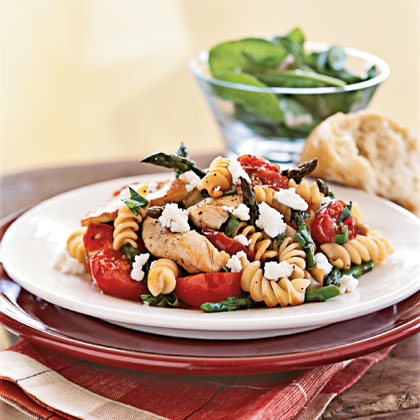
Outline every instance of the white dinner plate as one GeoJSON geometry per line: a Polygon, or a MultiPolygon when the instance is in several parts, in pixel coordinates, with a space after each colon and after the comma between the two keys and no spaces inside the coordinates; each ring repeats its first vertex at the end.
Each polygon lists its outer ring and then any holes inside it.
{"type": "Polygon", "coordinates": [[[64,248],[68,235],[80,225],[80,219],[90,210],[95,208],[111,196],[113,191],[136,180],[145,181],[167,178],[167,174],[154,175],[117,179],[87,186],[61,194],[43,202],[26,212],[13,223],[7,231],[2,242],[2,260],[8,274],[23,287],[32,293],[50,302],[75,311],[131,328],[159,334],[210,339],[237,339],[269,337],[301,331],[365,315],[399,302],[420,289],[420,219],[395,204],[358,190],[331,184],[337,198],[358,203],[367,223],[372,230],[379,230],[392,241],[395,252],[371,272],[361,277],[359,286],[354,293],[338,296],[322,303],[310,303],[292,307],[262,308],[219,313],[206,313],[196,310],[153,307],[104,295],[92,284],[88,275],[80,277],[61,273],[52,267],[56,256],[64,248]]]}

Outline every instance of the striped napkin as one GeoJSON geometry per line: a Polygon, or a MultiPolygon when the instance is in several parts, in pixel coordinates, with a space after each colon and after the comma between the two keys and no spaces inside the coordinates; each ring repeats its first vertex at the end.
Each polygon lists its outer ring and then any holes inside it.
{"type": "Polygon", "coordinates": [[[199,376],[159,374],[108,367],[65,356],[21,340],[7,350],[0,352],[0,398],[8,403],[38,419],[120,419],[129,420],[134,419],[149,420],[164,419],[179,420],[183,419],[196,420],[294,419],[313,420],[319,417],[333,398],[357,381],[371,366],[384,358],[391,348],[379,351],[350,361],[331,364],[305,371],[246,376],[199,376]]]}

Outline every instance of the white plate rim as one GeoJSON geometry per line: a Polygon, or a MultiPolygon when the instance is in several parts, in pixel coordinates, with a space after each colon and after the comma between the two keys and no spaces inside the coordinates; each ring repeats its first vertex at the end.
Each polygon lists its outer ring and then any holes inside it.
{"type": "MultiPolygon", "coordinates": [[[[287,310],[293,308],[268,308],[245,310],[234,312],[207,314],[200,311],[151,307],[139,304],[135,304],[140,311],[137,315],[147,315],[147,319],[140,317],[134,324],[150,327],[169,328],[180,330],[240,331],[303,328],[334,323],[362,316],[400,302],[420,289],[420,281],[415,281],[409,287],[391,295],[383,295],[369,302],[361,303],[349,313],[345,306],[340,308],[327,310],[328,304],[342,296],[323,303],[313,303],[309,305],[324,305],[324,309],[315,317],[297,313],[292,316],[286,316],[287,310]],[[264,316],[252,316],[258,312],[264,312],[264,316]]],[[[23,275],[19,267],[12,263],[7,248],[8,242],[12,240],[15,232],[24,223],[43,209],[58,200],[68,197],[76,196],[82,191],[87,191],[115,184],[125,185],[135,180],[155,180],[161,177],[168,177],[168,173],[158,173],[120,178],[93,184],[82,187],[59,194],[40,203],[23,214],[7,230],[2,241],[2,262],[8,274],[25,289],[47,301],[84,314],[104,319],[104,309],[106,309],[106,318],[111,321],[133,324],[133,313],[132,309],[122,310],[107,306],[87,303],[67,296],[63,296],[39,286],[23,275]]],[[[420,228],[420,219],[401,207],[389,201],[362,191],[336,184],[330,183],[333,190],[343,190],[362,197],[366,200],[392,210],[420,228]]],[[[113,300],[122,300],[97,293],[101,297],[105,298],[108,305],[113,300]]]]}

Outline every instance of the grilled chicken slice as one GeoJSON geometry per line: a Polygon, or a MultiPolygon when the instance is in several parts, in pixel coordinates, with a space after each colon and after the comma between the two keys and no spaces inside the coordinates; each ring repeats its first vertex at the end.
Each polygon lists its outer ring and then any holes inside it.
{"type": "MultiPolygon", "coordinates": [[[[195,189],[189,192],[185,188],[186,182],[178,178],[174,180],[169,179],[162,181],[148,183],[149,187],[146,196],[150,203],[150,206],[163,206],[168,203],[178,203],[182,201],[194,204],[197,202],[197,198],[202,199],[201,194],[195,189]]],[[[122,198],[129,197],[128,185],[115,192],[113,197],[94,210],[88,213],[81,221],[82,226],[86,226],[92,223],[104,223],[114,221],[117,216],[119,209],[124,205],[122,198]]],[[[130,186],[135,189],[143,185],[137,182],[133,182],[130,186]]]]}
{"type": "Polygon", "coordinates": [[[236,194],[234,195],[217,198],[208,198],[204,200],[197,205],[188,208],[188,214],[194,225],[198,228],[206,226],[212,229],[219,230],[222,225],[228,220],[228,211],[222,208],[224,206],[232,207],[236,208],[243,203],[243,196],[236,194]]]}
{"type": "Polygon", "coordinates": [[[171,259],[181,266],[191,274],[206,272],[208,273],[220,271],[225,265],[229,257],[226,253],[218,251],[204,236],[195,231],[191,231],[184,233],[173,233],[162,227],[158,219],[154,219],[150,217],[146,217],[143,223],[142,230],[142,235],[143,241],[148,251],[156,257],[171,259]]]}

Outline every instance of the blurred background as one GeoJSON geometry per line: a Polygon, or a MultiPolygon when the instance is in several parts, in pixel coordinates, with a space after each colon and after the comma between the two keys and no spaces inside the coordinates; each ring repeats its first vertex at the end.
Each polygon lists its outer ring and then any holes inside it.
{"type": "Polygon", "coordinates": [[[0,173],[5,174],[23,170],[69,164],[127,159],[132,160],[158,149],[176,151],[180,141],[184,141],[192,153],[224,149],[220,133],[194,78],[187,67],[189,57],[222,41],[247,36],[269,37],[285,33],[295,26],[301,26],[308,40],[331,42],[368,51],[385,59],[391,67],[391,76],[378,90],[370,106],[386,112],[419,131],[420,125],[420,0],[385,1],[381,0],[355,0],[345,4],[332,0],[290,2],[275,0],[215,0],[209,1],[179,0],[3,0],[0,5],[2,61],[0,72],[1,87],[0,104],[2,119],[0,127],[1,150],[0,173]]]}

